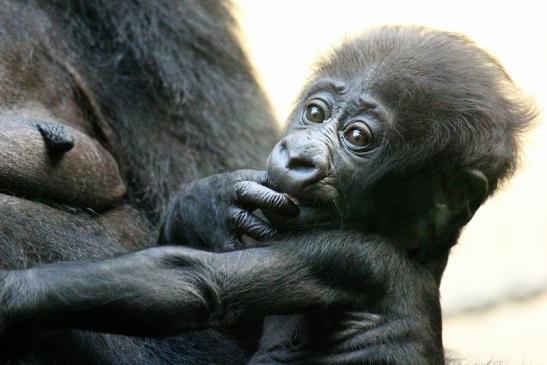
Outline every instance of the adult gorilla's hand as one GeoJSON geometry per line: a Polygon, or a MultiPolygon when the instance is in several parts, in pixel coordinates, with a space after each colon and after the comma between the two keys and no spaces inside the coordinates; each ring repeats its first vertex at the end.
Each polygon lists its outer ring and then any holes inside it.
{"type": "Polygon", "coordinates": [[[166,247],[153,248],[96,262],[72,262],[48,264],[24,270],[0,271],[0,337],[29,330],[75,328],[135,335],[159,335],[172,334],[209,324],[210,313],[216,310],[215,300],[211,293],[215,291],[213,278],[215,274],[206,268],[211,253],[178,247],[166,247]]]}
{"type": "Polygon", "coordinates": [[[265,186],[267,182],[267,175],[266,171],[244,170],[211,176],[191,183],[184,187],[175,199],[166,216],[160,232],[159,242],[183,244],[199,248],[204,248],[215,251],[229,251],[243,246],[242,236],[246,235],[258,241],[262,241],[272,237],[275,231],[268,222],[256,216],[253,212],[258,209],[264,209],[283,216],[295,216],[298,212],[298,208],[283,194],[277,192],[265,186]]]}

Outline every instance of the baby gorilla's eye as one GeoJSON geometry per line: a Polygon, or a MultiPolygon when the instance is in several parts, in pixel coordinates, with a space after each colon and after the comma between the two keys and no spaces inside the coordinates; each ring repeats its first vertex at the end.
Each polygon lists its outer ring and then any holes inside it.
{"type": "Polygon", "coordinates": [[[348,126],[343,133],[344,140],[349,147],[353,150],[358,151],[364,151],[372,147],[374,140],[373,136],[369,128],[365,123],[361,122],[356,122],[348,126]]]}
{"type": "Polygon", "coordinates": [[[304,115],[305,120],[314,123],[321,123],[330,118],[330,112],[328,107],[326,103],[319,99],[315,99],[306,103],[306,107],[304,115]]]}

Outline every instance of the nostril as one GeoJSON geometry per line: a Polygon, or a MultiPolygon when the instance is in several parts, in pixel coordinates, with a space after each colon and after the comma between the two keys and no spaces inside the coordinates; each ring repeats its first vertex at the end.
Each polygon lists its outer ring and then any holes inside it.
{"type": "Polygon", "coordinates": [[[296,158],[293,157],[288,160],[286,168],[293,170],[312,170],[316,169],[316,166],[314,162],[308,159],[300,157],[296,157],[296,158]]]}
{"type": "Polygon", "coordinates": [[[291,179],[293,183],[302,187],[313,184],[319,181],[324,177],[326,172],[321,163],[311,158],[307,157],[298,156],[289,158],[286,167],[288,171],[287,178],[291,179]]]}

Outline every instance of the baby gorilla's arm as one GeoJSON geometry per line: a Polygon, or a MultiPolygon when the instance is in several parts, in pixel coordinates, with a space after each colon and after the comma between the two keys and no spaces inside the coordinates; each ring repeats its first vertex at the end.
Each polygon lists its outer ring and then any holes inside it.
{"type": "Polygon", "coordinates": [[[58,122],[30,120],[14,116],[1,116],[0,121],[0,191],[32,199],[44,197],[54,202],[95,209],[102,209],[113,205],[125,195],[126,188],[118,169],[117,163],[106,149],[84,133],[58,122]]]}

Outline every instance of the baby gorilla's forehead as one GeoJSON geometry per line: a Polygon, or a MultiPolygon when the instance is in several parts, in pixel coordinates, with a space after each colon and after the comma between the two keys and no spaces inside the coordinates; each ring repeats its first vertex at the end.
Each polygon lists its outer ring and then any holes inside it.
{"type": "Polygon", "coordinates": [[[366,111],[377,109],[380,103],[371,86],[369,79],[365,73],[361,73],[355,77],[346,79],[340,78],[334,78],[329,75],[318,74],[312,82],[308,83],[301,93],[299,99],[302,103],[311,97],[325,98],[330,103],[342,105],[347,108],[351,108],[366,111]]]}

